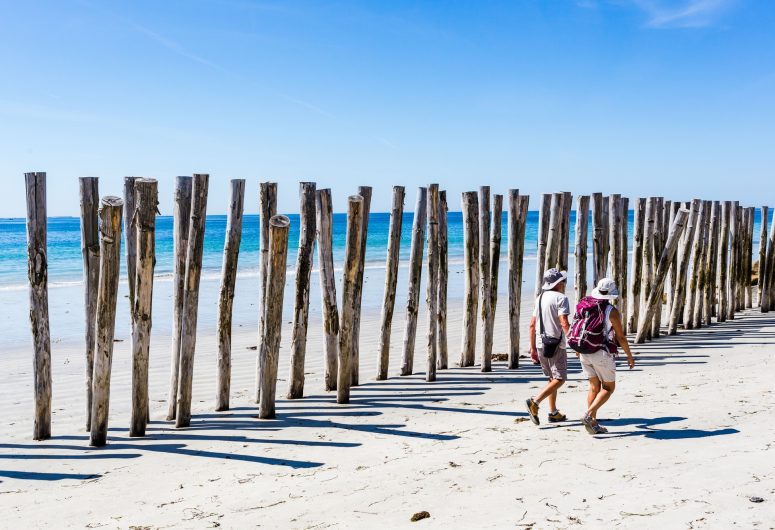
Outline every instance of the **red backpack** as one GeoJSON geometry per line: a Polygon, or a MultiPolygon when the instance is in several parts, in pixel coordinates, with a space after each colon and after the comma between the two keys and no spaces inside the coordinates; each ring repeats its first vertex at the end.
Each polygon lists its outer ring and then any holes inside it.
{"type": "Polygon", "coordinates": [[[602,350],[612,353],[616,353],[616,345],[609,337],[606,331],[606,314],[610,302],[587,296],[581,299],[576,307],[573,321],[567,339],[568,345],[574,350],[583,354],[590,354],[602,350]]]}

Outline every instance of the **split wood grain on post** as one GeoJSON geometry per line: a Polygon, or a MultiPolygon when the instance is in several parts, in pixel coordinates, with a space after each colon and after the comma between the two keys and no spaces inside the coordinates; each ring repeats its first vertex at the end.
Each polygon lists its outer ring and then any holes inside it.
{"type": "Polygon", "coordinates": [[[361,234],[361,251],[360,251],[358,272],[355,285],[355,310],[353,328],[354,332],[351,371],[352,385],[355,386],[359,385],[360,347],[360,339],[361,315],[365,262],[367,250],[367,241],[371,200],[372,194],[372,188],[368,186],[359,186],[358,193],[363,199],[363,226],[361,234]]]}
{"type": "Polygon", "coordinates": [[[586,296],[587,288],[587,249],[589,218],[589,205],[590,197],[586,195],[577,196],[575,232],[575,279],[574,283],[575,293],[575,299],[577,303],[586,296]]]}
{"type": "Polygon", "coordinates": [[[428,252],[428,276],[426,290],[427,320],[426,350],[427,354],[426,375],[426,381],[431,382],[436,380],[436,369],[438,350],[437,335],[438,313],[439,231],[438,223],[439,209],[439,189],[438,184],[429,184],[427,198],[428,226],[428,236],[427,240],[428,252]]]}
{"type": "Polygon", "coordinates": [[[448,221],[447,217],[448,207],[445,189],[439,192],[439,275],[437,332],[438,352],[437,369],[442,370],[448,368],[448,339],[447,324],[448,302],[448,221]]]}
{"type": "Polygon", "coordinates": [[[405,188],[401,186],[394,186],[393,189],[387,249],[385,282],[381,315],[378,370],[376,380],[386,380],[388,376],[392,326],[396,296],[396,289],[400,256],[401,233],[403,220],[403,212],[405,196],[405,188]]]}
{"type": "Polygon", "coordinates": [[[413,374],[413,366],[419,305],[426,218],[427,212],[427,188],[421,186],[418,191],[412,230],[410,256],[405,328],[400,375],[404,376],[413,374]]]}
{"type": "Polygon", "coordinates": [[[339,353],[339,314],[337,306],[336,284],[332,245],[333,225],[331,189],[316,190],[316,211],[317,241],[320,281],[324,343],[324,386],[326,391],[336,390],[337,368],[339,353]]]}
{"type": "MultiPolygon", "coordinates": [[[[270,220],[277,214],[277,182],[262,182],[259,184],[260,240],[259,289],[259,312],[258,341],[262,340],[265,322],[266,298],[266,288],[269,259],[269,240],[270,220]]],[[[259,403],[261,377],[259,356],[257,347],[256,364],[255,393],[255,402],[259,403]]]]}
{"type": "Polygon", "coordinates": [[[479,294],[479,266],[478,262],[479,246],[478,211],[478,197],[476,192],[463,192],[462,197],[464,260],[464,294],[463,323],[460,366],[464,367],[473,366],[475,362],[476,336],[476,330],[479,294]]]}
{"type": "Polygon", "coordinates": [[[547,254],[547,244],[549,236],[550,218],[550,214],[552,202],[552,194],[542,194],[540,210],[539,211],[539,221],[537,237],[537,251],[536,270],[535,297],[538,297],[541,292],[542,281],[547,254]]]}
{"type": "Polygon", "coordinates": [[[484,373],[491,371],[492,350],[494,337],[494,324],[496,312],[498,284],[502,231],[502,218],[503,196],[499,194],[493,194],[491,238],[490,243],[490,293],[489,297],[490,309],[483,339],[485,347],[485,352],[481,369],[484,373]]]}
{"type": "Polygon", "coordinates": [[[479,186],[479,237],[480,245],[479,250],[480,298],[480,320],[482,340],[480,363],[481,370],[485,372],[490,371],[492,348],[492,337],[488,335],[489,322],[492,315],[491,294],[490,242],[491,228],[491,195],[489,186],[479,186]]]}
{"type": "Polygon", "coordinates": [[[81,230],[81,248],[83,264],[85,337],[86,397],[86,431],[90,431],[92,398],[92,384],[94,361],[96,311],[99,277],[99,232],[98,213],[100,201],[98,187],[98,177],[80,177],[79,182],[81,230]]]}

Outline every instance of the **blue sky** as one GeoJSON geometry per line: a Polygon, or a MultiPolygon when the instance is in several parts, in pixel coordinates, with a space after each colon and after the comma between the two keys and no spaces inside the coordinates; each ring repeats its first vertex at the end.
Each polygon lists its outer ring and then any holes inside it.
{"type": "Polygon", "coordinates": [[[375,186],[374,210],[387,210],[392,184],[407,185],[407,209],[413,208],[416,186],[436,181],[449,190],[451,209],[459,210],[459,193],[489,183],[497,193],[515,187],[531,195],[558,190],[618,192],[631,197],[651,195],[737,199],[754,205],[775,203],[775,3],[765,0],[534,0],[494,2],[266,2],[245,0],[144,2],[54,1],[0,2],[0,173],[6,192],[0,195],[0,217],[24,216],[24,171],[48,171],[50,215],[78,215],[77,176],[100,176],[102,194],[119,194],[125,174],[159,178],[162,213],[171,213],[171,189],[175,174],[211,173],[209,213],[225,213],[229,178],[248,178],[246,211],[257,211],[258,180],[278,180],[280,211],[298,211],[298,180],[312,180],[333,190],[335,211],[343,211],[345,198],[363,184],[375,186]]]}

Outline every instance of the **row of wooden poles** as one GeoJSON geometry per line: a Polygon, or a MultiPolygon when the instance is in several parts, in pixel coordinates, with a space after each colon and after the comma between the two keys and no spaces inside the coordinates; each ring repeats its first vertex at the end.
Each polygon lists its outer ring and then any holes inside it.
{"type": "MultiPolygon", "coordinates": [[[[628,283],[628,198],[598,194],[577,196],[575,227],[575,288],[577,301],[587,293],[587,250],[591,202],[593,281],[610,274],[623,293],[617,303],[638,343],[659,336],[663,305],[667,304],[668,332],[710,324],[714,315],[720,322],[753,304],[751,282],[754,210],[729,201],[670,202],[658,197],[636,200],[631,275],[628,283]]],[[[81,225],[84,272],[87,410],[86,425],[92,446],[105,445],[107,438],[110,380],[121,253],[120,244],[123,217],[131,322],[132,379],[130,436],[144,436],[149,419],[148,377],[158,195],[156,179],[125,178],[124,197],[99,196],[97,177],[80,178],[81,225]]],[[[351,386],[359,384],[359,338],[366,241],[372,189],[364,185],[348,201],[341,306],[337,302],[332,243],[332,205],[330,189],[317,189],[314,182],[300,182],[300,226],[295,280],[288,399],[302,399],[314,244],[317,240],[322,308],[325,390],[337,392],[337,403],[348,403],[351,386]]],[[[179,428],[190,425],[196,329],[209,179],[207,173],[177,178],[174,202],[173,324],[168,418],[179,428]]],[[[448,253],[446,192],[434,184],[418,189],[412,229],[405,325],[400,375],[412,375],[423,263],[427,269],[426,381],[435,381],[437,371],[448,368],[447,309],[448,253]]],[[[484,186],[461,195],[464,238],[464,306],[460,366],[475,365],[477,328],[481,327],[480,364],[482,372],[491,371],[494,320],[497,303],[503,197],[484,186]]],[[[277,183],[260,183],[260,312],[255,394],[259,418],[274,418],[290,220],[277,212],[277,183]]],[[[51,363],[47,292],[46,213],[46,173],[26,173],[31,319],[34,343],[35,440],[51,436],[51,363]]],[[[230,394],[232,309],[243,220],[245,180],[234,179],[231,188],[217,316],[218,339],[216,410],[228,410],[230,394]]],[[[509,369],[519,367],[519,323],[525,236],[529,197],[514,189],[508,192],[509,369]]],[[[536,294],[540,291],[542,272],[552,266],[567,270],[572,196],[567,192],[541,195],[538,233],[536,294]]],[[[387,379],[401,239],[405,188],[395,185],[392,198],[376,379],[387,379]]],[[[768,208],[762,207],[759,301],[764,312],[775,304],[775,222],[767,245],[768,208]]]]}

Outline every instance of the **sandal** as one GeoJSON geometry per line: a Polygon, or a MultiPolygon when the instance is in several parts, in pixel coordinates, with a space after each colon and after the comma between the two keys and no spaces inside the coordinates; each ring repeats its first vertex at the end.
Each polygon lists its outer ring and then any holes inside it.
{"type": "Polygon", "coordinates": [[[592,417],[586,414],[582,417],[581,421],[585,428],[587,432],[591,435],[596,434],[596,427],[599,427],[596,422],[592,417]]]}

